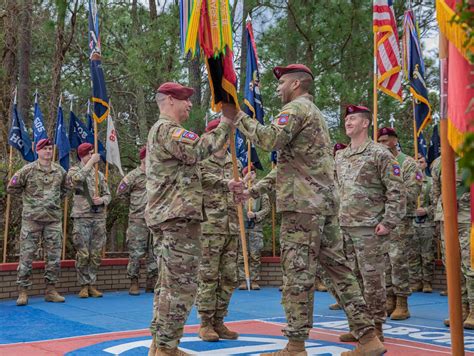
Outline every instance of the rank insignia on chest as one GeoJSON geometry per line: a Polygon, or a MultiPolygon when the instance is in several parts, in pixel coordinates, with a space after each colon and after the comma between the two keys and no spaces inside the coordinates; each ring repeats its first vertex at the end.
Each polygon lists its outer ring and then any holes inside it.
{"type": "Polygon", "coordinates": [[[285,113],[281,113],[278,118],[277,121],[277,125],[282,126],[286,126],[288,124],[289,120],[289,114],[285,113]]]}
{"type": "Polygon", "coordinates": [[[393,174],[396,176],[400,176],[401,170],[399,165],[397,164],[393,164],[392,166],[393,170],[393,174]]]}

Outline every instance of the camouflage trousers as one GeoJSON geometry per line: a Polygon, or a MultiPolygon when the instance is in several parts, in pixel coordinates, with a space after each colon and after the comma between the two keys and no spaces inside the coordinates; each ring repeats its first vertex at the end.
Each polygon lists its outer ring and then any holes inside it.
{"type": "Polygon", "coordinates": [[[30,278],[32,270],[32,263],[42,238],[46,260],[45,271],[44,277],[47,284],[56,284],[59,278],[62,247],[62,227],[60,221],[52,222],[44,222],[23,220],[20,235],[20,257],[18,267],[17,284],[21,287],[26,288],[32,285],[30,278]]]}
{"type": "Polygon", "coordinates": [[[158,272],[157,265],[153,249],[154,249],[153,239],[144,219],[129,219],[128,228],[126,234],[127,247],[129,252],[129,262],[127,266],[127,274],[130,279],[135,278],[139,279],[140,269],[140,259],[147,256],[146,262],[147,266],[147,279],[156,276],[158,272]]]}
{"type": "Polygon", "coordinates": [[[159,274],[155,296],[153,316],[150,329],[158,347],[173,348],[177,346],[183,334],[184,325],[194,304],[198,283],[198,266],[201,253],[200,242],[201,229],[199,221],[179,218],[161,223],[158,231],[152,230],[154,237],[160,236],[158,260],[159,260],[159,274]]]}
{"type": "MultiPolygon", "coordinates": [[[[471,268],[470,255],[470,235],[471,225],[468,223],[458,223],[458,236],[460,244],[461,260],[461,284],[462,304],[468,304],[474,306],[474,269],[471,268]]],[[[443,252],[444,256],[446,249],[444,229],[444,223],[441,223],[441,237],[443,252]]]]}
{"type": "Polygon", "coordinates": [[[343,242],[337,217],[306,214],[291,212],[283,212],[281,228],[281,255],[283,278],[282,303],[285,311],[288,324],[283,330],[285,336],[293,340],[304,340],[308,338],[309,331],[313,326],[314,286],[318,259],[324,270],[331,279],[337,295],[345,309],[353,334],[358,338],[373,328],[374,324],[362,295],[358,282],[347,261],[343,254],[343,242]]]}
{"type": "Polygon", "coordinates": [[[385,256],[385,274],[386,292],[388,296],[393,296],[408,297],[411,293],[409,282],[409,268],[407,255],[409,255],[409,242],[413,239],[414,231],[413,222],[411,217],[403,219],[398,227],[390,232],[390,241],[385,256]]]}
{"type": "MultiPolygon", "coordinates": [[[[248,256],[250,279],[252,281],[260,281],[261,257],[261,252],[263,248],[264,243],[263,238],[263,232],[250,229],[246,231],[247,244],[249,256],[248,256]]],[[[245,281],[244,261],[241,244],[240,237],[238,237],[239,244],[238,265],[238,277],[239,281],[245,281]]]]}
{"type": "Polygon", "coordinates": [[[365,300],[375,323],[383,323],[386,318],[386,313],[385,306],[386,300],[385,277],[385,264],[384,257],[386,250],[386,241],[389,236],[377,236],[375,233],[375,227],[342,227],[344,242],[344,251],[350,267],[355,274],[362,289],[365,300]]]}
{"type": "Polygon", "coordinates": [[[76,269],[80,286],[89,285],[93,285],[96,283],[97,273],[101,262],[102,250],[106,241],[106,221],[102,218],[74,218],[74,223],[72,237],[74,247],[76,251],[76,269]]]}
{"type": "Polygon", "coordinates": [[[417,284],[421,282],[432,282],[434,273],[434,230],[435,230],[434,226],[419,226],[415,225],[414,228],[415,232],[413,237],[409,243],[409,280],[410,284],[417,284]]]}
{"type": "Polygon", "coordinates": [[[204,318],[224,318],[227,314],[228,307],[233,292],[237,283],[237,271],[238,235],[213,235],[203,234],[200,240],[201,244],[201,258],[199,262],[199,270],[198,291],[196,299],[197,310],[200,316],[204,318]]]}

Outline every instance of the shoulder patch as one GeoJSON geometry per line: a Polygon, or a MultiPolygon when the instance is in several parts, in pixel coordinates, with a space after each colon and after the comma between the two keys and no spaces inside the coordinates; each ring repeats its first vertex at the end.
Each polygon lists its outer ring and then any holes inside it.
{"type": "Polygon", "coordinates": [[[19,176],[15,175],[11,178],[10,182],[10,186],[11,184],[12,186],[17,184],[18,182],[18,177],[19,176]]]}
{"type": "Polygon", "coordinates": [[[416,175],[416,177],[415,177],[417,181],[421,182],[423,180],[423,176],[421,172],[417,172],[416,175]]]}
{"type": "Polygon", "coordinates": [[[398,163],[393,163],[392,165],[392,169],[393,175],[398,176],[400,176],[401,172],[401,171],[400,167],[398,163]]]}
{"type": "Polygon", "coordinates": [[[277,125],[282,126],[286,126],[289,122],[289,113],[285,112],[282,112],[278,117],[276,123],[277,125]]]}
{"type": "Polygon", "coordinates": [[[198,138],[199,140],[199,135],[198,135],[193,132],[186,130],[182,128],[177,128],[173,131],[172,135],[172,139],[175,141],[187,143],[194,143],[198,138]]]}
{"type": "Polygon", "coordinates": [[[119,186],[118,190],[121,192],[125,190],[126,190],[126,189],[128,186],[127,182],[123,181],[122,181],[119,186]]]}

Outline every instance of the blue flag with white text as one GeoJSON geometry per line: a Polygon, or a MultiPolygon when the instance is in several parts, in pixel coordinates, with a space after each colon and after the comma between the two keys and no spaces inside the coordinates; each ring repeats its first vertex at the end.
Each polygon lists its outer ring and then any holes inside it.
{"type": "MultiPolygon", "coordinates": [[[[33,132],[34,143],[34,147],[36,147],[36,145],[41,139],[45,139],[48,138],[47,135],[46,129],[44,124],[43,115],[40,108],[38,101],[38,96],[36,93],[35,97],[34,110],[33,132]]],[[[35,158],[37,156],[35,151],[35,158]]]]}
{"type": "Polygon", "coordinates": [[[21,154],[24,160],[31,162],[35,161],[35,156],[32,147],[32,143],[27,131],[23,120],[20,114],[17,109],[17,105],[18,104],[14,103],[12,113],[12,122],[8,137],[8,143],[13,147],[17,149],[21,154]]]}
{"type": "Polygon", "coordinates": [[[66,133],[66,129],[64,124],[64,120],[63,111],[61,106],[59,106],[58,109],[56,128],[55,135],[55,144],[57,147],[59,162],[62,167],[67,171],[68,171],[70,164],[69,151],[70,153],[70,145],[69,140],[66,133]]]}
{"type": "MultiPolygon", "coordinates": [[[[83,143],[87,143],[94,144],[94,135],[93,131],[89,130],[86,125],[80,120],[77,117],[72,111],[70,111],[69,126],[69,139],[70,145],[72,149],[77,149],[78,146],[83,143]]],[[[101,156],[102,161],[105,162],[106,160],[106,154],[105,149],[103,145],[99,139],[98,144],[98,151],[101,156]]]]}

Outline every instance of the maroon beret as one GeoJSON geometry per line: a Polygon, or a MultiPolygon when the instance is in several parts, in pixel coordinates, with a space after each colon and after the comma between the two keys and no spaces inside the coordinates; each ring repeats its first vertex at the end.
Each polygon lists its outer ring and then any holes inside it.
{"type": "Polygon", "coordinates": [[[52,146],[53,144],[52,140],[48,138],[44,139],[42,139],[37,142],[36,147],[36,151],[38,151],[42,149],[46,146],[52,146]]]}
{"type": "Polygon", "coordinates": [[[77,147],[77,153],[80,159],[81,159],[94,149],[94,147],[92,144],[88,143],[83,143],[77,147]]]}
{"type": "Polygon", "coordinates": [[[333,150],[333,154],[334,154],[339,150],[345,149],[348,146],[343,143],[336,143],[334,146],[333,150]]]}
{"type": "MultiPolygon", "coordinates": [[[[247,165],[243,168],[242,173],[245,176],[248,172],[248,165],[247,165]]],[[[255,171],[255,167],[251,162],[250,167],[251,171],[255,171]]]]}
{"type": "Polygon", "coordinates": [[[367,108],[367,107],[359,105],[349,105],[346,107],[345,116],[346,116],[350,114],[361,113],[368,112],[366,113],[371,113],[370,109],[367,108]]]}
{"type": "Polygon", "coordinates": [[[221,120],[220,118],[218,119],[211,120],[210,123],[209,121],[205,129],[205,132],[209,132],[213,130],[218,127],[219,124],[221,120]]]}
{"type": "Polygon", "coordinates": [[[380,128],[378,131],[377,137],[380,137],[386,135],[391,136],[398,137],[395,130],[392,128],[386,127],[382,127],[384,128],[380,128]]]}
{"type": "Polygon", "coordinates": [[[140,160],[143,160],[146,156],[146,146],[145,146],[141,148],[139,152],[139,156],[140,160]]]}
{"type": "Polygon", "coordinates": [[[314,80],[314,76],[310,69],[306,66],[302,64],[291,64],[285,67],[279,66],[273,68],[273,72],[276,78],[278,79],[285,74],[289,73],[302,72],[309,73],[314,80]]]}
{"type": "Polygon", "coordinates": [[[163,84],[157,89],[157,92],[164,94],[169,95],[176,99],[181,100],[186,100],[194,94],[194,89],[189,87],[183,86],[181,84],[172,82],[167,82],[163,84]]]}

